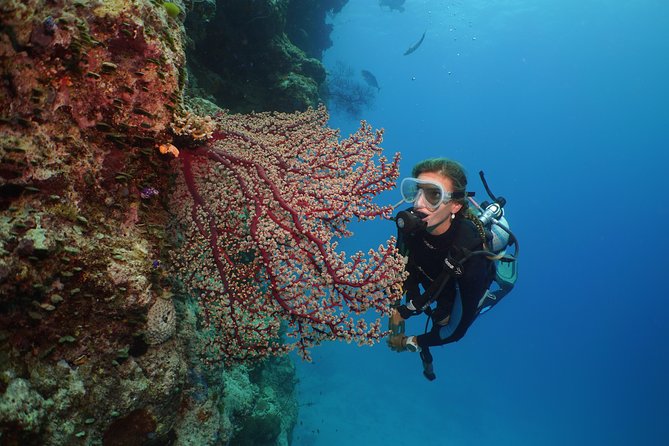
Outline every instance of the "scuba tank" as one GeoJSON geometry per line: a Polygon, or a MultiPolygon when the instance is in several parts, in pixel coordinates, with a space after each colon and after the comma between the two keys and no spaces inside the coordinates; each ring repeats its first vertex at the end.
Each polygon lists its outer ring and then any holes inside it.
{"type": "Polygon", "coordinates": [[[501,257],[505,255],[507,246],[515,245],[516,251],[514,258],[518,255],[518,244],[513,234],[510,230],[509,225],[505,217],[504,207],[507,201],[503,196],[495,196],[490,189],[485,178],[483,171],[479,171],[479,175],[489,197],[493,200],[492,203],[485,201],[479,205],[472,197],[467,197],[473,206],[473,211],[489,233],[489,238],[488,243],[490,251],[501,257]]]}
{"type": "Polygon", "coordinates": [[[517,279],[517,260],[519,252],[518,241],[510,230],[509,225],[504,215],[505,197],[495,196],[490,189],[485,178],[483,171],[479,171],[479,175],[487,193],[491,199],[492,203],[485,201],[479,205],[473,198],[469,197],[474,211],[488,233],[488,244],[491,252],[496,254],[490,258],[496,260],[496,272],[494,280],[500,289],[492,292],[488,289],[478,304],[478,315],[482,314],[490,309],[512,290],[517,279]],[[512,244],[515,249],[513,256],[507,255],[506,250],[512,244]]]}

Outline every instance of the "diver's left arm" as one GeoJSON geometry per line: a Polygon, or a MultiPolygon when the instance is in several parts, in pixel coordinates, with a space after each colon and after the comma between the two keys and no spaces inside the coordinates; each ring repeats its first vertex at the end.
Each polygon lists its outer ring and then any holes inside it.
{"type": "Polygon", "coordinates": [[[446,323],[442,326],[436,325],[433,330],[425,334],[417,336],[417,342],[420,347],[436,346],[458,341],[464,336],[476,317],[477,313],[478,302],[490,285],[492,262],[479,254],[470,258],[463,267],[463,275],[458,280],[458,288],[449,318],[445,319],[446,323]]]}

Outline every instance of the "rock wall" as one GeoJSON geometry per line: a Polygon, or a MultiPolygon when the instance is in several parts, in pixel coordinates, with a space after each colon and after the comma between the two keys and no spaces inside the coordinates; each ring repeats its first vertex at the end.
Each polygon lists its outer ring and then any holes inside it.
{"type": "Polygon", "coordinates": [[[222,107],[234,112],[267,111],[279,111],[290,112],[316,106],[323,101],[321,89],[326,79],[326,71],[320,60],[323,50],[331,46],[330,33],[333,28],[325,23],[327,14],[338,12],[347,0],[306,1],[302,0],[263,0],[251,2],[247,0],[212,0],[205,2],[194,2],[194,13],[187,19],[186,23],[190,38],[187,48],[191,87],[197,95],[208,98],[222,107]]]}
{"type": "Polygon", "coordinates": [[[47,445],[242,444],[251,432],[263,435],[264,444],[288,444],[297,411],[293,393],[295,372],[287,358],[261,364],[203,370],[197,356],[198,328],[191,298],[182,294],[165,268],[173,234],[168,233],[170,214],[167,206],[174,153],[167,150],[190,109],[183,95],[187,82],[184,22],[188,4],[155,0],[6,0],[0,4],[0,445],[47,445]],[[280,383],[266,377],[277,373],[284,378],[280,383]]]}

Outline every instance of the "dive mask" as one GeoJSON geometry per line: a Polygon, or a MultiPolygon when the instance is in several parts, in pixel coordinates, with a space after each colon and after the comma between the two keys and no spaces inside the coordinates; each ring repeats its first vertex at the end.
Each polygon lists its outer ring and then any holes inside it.
{"type": "Polygon", "coordinates": [[[422,194],[426,206],[431,210],[435,210],[443,203],[450,201],[454,195],[445,191],[441,184],[435,181],[423,180],[416,178],[403,178],[400,188],[402,197],[405,202],[416,204],[422,194]]]}

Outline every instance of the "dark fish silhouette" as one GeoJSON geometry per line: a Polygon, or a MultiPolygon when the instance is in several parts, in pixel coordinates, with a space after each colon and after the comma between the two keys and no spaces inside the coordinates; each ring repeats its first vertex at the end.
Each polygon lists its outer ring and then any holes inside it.
{"type": "Polygon", "coordinates": [[[404,55],[408,55],[412,53],[418,49],[418,48],[422,43],[425,37],[426,33],[425,31],[419,41],[407,49],[404,53],[404,55]]]}
{"type": "Polygon", "coordinates": [[[377,81],[376,77],[370,72],[366,70],[361,70],[361,72],[362,76],[367,84],[372,87],[377,88],[378,91],[380,91],[380,88],[377,81]]]}
{"type": "Polygon", "coordinates": [[[382,7],[387,5],[391,11],[394,9],[403,12],[404,10],[403,4],[405,3],[405,0],[380,0],[378,4],[382,7]]]}

